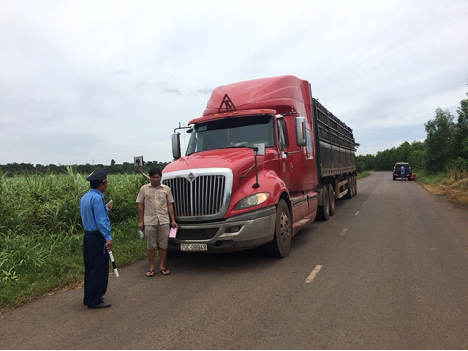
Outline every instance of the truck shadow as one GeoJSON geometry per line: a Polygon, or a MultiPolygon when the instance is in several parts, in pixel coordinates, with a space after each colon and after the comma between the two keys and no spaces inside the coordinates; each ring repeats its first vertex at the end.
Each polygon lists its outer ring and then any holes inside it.
{"type": "Polygon", "coordinates": [[[167,260],[169,265],[175,269],[188,272],[195,271],[199,274],[201,272],[208,272],[213,273],[214,271],[231,272],[242,271],[253,266],[257,269],[263,266],[267,266],[278,260],[270,256],[263,247],[259,247],[252,249],[234,252],[214,253],[179,253],[173,257],[169,257],[167,260]]]}
{"type": "MultiPolygon", "coordinates": [[[[281,259],[272,257],[264,246],[241,251],[218,253],[199,253],[195,252],[185,253],[180,252],[172,253],[168,259],[168,264],[176,270],[199,273],[203,271],[212,273],[218,271],[233,273],[254,267],[258,269],[263,267],[267,268],[278,264],[282,264],[290,259],[294,259],[296,255],[300,255],[301,250],[314,250],[317,243],[330,234],[326,232],[330,222],[335,218],[331,216],[329,221],[316,221],[308,225],[293,237],[289,256],[281,259]]],[[[335,205],[338,213],[340,208],[346,205],[346,200],[338,200],[335,205]]]]}

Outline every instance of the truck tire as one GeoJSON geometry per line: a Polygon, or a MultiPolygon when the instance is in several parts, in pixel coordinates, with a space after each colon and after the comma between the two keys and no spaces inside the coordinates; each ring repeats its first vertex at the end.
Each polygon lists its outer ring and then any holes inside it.
{"type": "Polygon", "coordinates": [[[328,190],[329,204],[329,215],[332,216],[335,214],[335,193],[332,185],[330,184],[327,185],[328,190]]]}
{"type": "Polygon", "coordinates": [[[348,193],[344,196],[348,199],[351,199],[354,195],[352,178],[351,175],[348,179],[348,193]]]}
{"type": "Polygon", "coordinates": [[[327,187],[324,187],[321,192],[322,200],[322,205],[318,207],[317,213],[318,219],[322,221],[326,221],[329,219],[330,213],[330,208],[329,193],[327,187]]]}
{"type": "Polygon", "coordinates": [[[291,246],[292,230],[292,226],[289,208],[284,200],[280,200],[277,207],[276,214],[275,232],[273,241],[267,244],[267,248],[269,253],[273,256],[279,258],[283,258],[287,256],[290,252],[291,246]]]}
{"type": "Polygon", "coordinates": [[[357,189],[357,180],[356,175],[353,175],[354,192],[354,196],[356,196],[358,192],[357,189]]]}

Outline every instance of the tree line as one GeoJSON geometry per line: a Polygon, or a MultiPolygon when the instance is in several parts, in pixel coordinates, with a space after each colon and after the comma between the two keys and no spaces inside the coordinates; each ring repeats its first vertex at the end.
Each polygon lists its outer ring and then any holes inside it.
{"type": "MultiPolygon", "coordinates": [[[[96,170],[102,168],[107,168],[108,172],[114,174],[120,174],[139,173],[133,163],[124,162],[123,164],[118,164],[112,159],[109,165],[98,164],[72,165],[53,165],[55,164],[44,165],[38,164],[34,165],[30,163],[11,163],[4,165],[0,165],[0,174],[7,176],[22,175],[30,173],[39,174],[63,174],[68,173],[68,168],[72,167],[75,172],[86,175],[91,173],[96,170]]],[[[142,171],[148,173],[150,168],[154,167],[162,169],[170,162],[149,161],[145,161],[143,166],[141,167],[142,171]]]]}
{"type": "Polygon", "coordinates": [[[439,107],[435,110],[435,118],[424,124],[427,135],[426,139],[422,142],[414,141],[410,143],[406,141],[397,147],[377,152],[376,155],[365,155],[356,156],[356,165],[359,172],[367,170],[383,170],[387,171],[391,170],[396,162],[409,162],[413,169],[422,170],[430,174],[452,171],[468,173],[468,99],[463,99],[460,104],[457,110],[457,119],[455,123],[455,116],[448,110],[444,110],[439,107]]]}

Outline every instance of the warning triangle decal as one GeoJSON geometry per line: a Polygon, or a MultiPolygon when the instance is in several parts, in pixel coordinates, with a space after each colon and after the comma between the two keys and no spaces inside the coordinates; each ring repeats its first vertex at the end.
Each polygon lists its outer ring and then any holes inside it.
{"type": "Polygon", "coordinates": [[[223,104],[224,106],[224,110],[225,112],[230,111],[235,111],[237,110],[231,99],[229,98],[228,94],[225,94],[221,103],[218,110],[218,113],[222,112],[223,104]]]}

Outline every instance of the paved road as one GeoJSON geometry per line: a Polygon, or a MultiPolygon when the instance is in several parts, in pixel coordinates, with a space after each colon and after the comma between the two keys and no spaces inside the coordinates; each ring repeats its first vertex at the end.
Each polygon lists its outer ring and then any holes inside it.
{"type": "MultiPolygon", "coordinates": [[[[316,222],[294,237],[292,253],[285,259],[272,259],[259,251],[220,255],[194,255],[170,260],[171,276],[144,277],[146,265],[143,261],[121,270],[119,279],[111,275],[107,298],[113,305],[110,309],[90,310],[81,305],[82,288],[44,297],[22,307],[5,312],[0,317],[0,347],[6,349],[318,349],[468,349],[468,231],[468,213],[453,206],[443,198],[429,194],[417,183],[393,181],[388,173],[376,173],[358,181],[358,194],[354,199],[337,201],[337,214],[327,222],[316,222]]],[[[118,258],[118,247],[113,251],[118,258]]]]}

